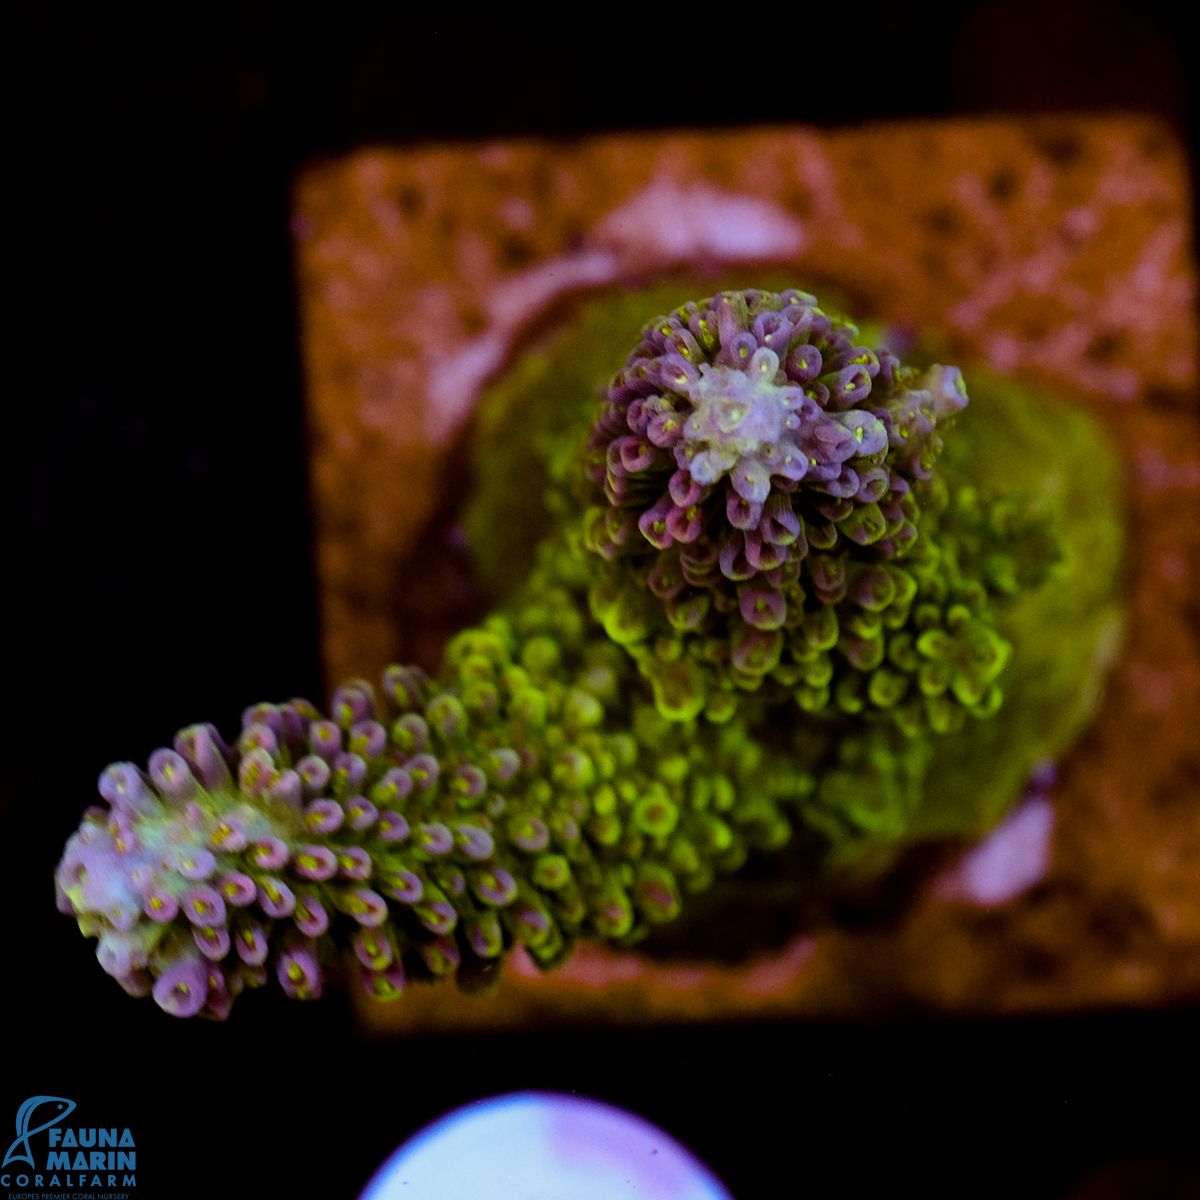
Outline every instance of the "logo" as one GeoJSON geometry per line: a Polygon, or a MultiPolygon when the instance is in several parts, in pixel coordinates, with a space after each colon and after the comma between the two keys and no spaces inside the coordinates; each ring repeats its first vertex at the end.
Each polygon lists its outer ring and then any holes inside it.
{"type": "Polygon", "coordinates": [[[28,1163],[31,1169],[36,1167],[29,1142],[29,1137],[55,1126],[77,1108],[73,1101],[51,1096],[36,1096],[28,1099],[18,1109],[16,1120],[17,1137],[10,1146],[4,1158],[2,1166],[8,1166],[11,1161],[22,1161],[28,1163]],[[36,1109],[42,1105],[52,1103],[57,1104],[59,1111],[57,1115],[43,1124],[30,1130],[29,1123],[36,1109]],[[19,1146],[24,1148],[24,1153],[17,1152],[19,1146]]]}
{"type": "Polygon", "coordinates": [[[0,1187],[50,1187],[83,1187],[136,1188],[136,1148],[130,1129],[106,1128],[64,1128],[61,1123],[78,1108],[74,1101],[58,1096],[37,1095],[26,1099],[17,1110],[15,1123],[16,1137],[9,1146],[0,1168],[0,1187]],[[48,1148],[43,1167],[31,1138],[43,1133],[47,1134],[48,1148]],[[28,1171],[21,1168],[15,1164],[27,1164],[28,1171]]]}

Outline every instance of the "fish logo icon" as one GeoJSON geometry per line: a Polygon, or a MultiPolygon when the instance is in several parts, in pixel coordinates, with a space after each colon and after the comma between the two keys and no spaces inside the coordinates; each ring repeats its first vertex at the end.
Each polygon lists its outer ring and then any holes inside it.
{"type": "Polygon", "coordinates": [[[8,1148],[1,1166],[6,1166],[13,1161],[24,1161],[33,1169],[35,1165],[28,1137],[48,1129],[65,1119],[76,1107],[75,1102],[64,1098],[49,1096],[35,1096],[25,1100],[18,1110],[15,1123],[17,1136],[8,1148]],[[51,1119],[33,1128],[28,1127],[36,1109],[43,1104],[57,1104],[60,1111],[51,1119]],[[24,1154],[17,1151],[21,1145],[24,1149],[24,1154]]]}

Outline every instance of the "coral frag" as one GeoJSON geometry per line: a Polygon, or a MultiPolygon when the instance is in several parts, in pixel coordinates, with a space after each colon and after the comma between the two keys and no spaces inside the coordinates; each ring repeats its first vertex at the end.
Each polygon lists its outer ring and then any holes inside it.
{"type": "Polygon", "coordinates": [[[150,995],[172,1015],[226,1017],[237,994],[275,978],[292,998],[316,998],[333,963],[351,964],[369,995],[391,1000],[415,977],[483,987],[514,943],[550,970],[581,936],[630,946],[754,851],[770,854],[803,830],[833,849],[899,841],[919,800],[932,738],[994,713],[1002,700],[996,681],[1011,648],[995,631],[989,601],[1040,583],[1055,560],[1053,538],[1016,501],[948,493],[934,473],[942,429],[968,401],[955,368],[905,369],[890,352],[858,346],[855,326],[825,315],[808,293],[726,292],[654,321],[610,387],[586,446],[573,454],[573,498],[516,601],[451,642],[437,682],[415,668],[389,667],[380,692],[360,679],[335,692],[330,720],[304,700],[250,707],[234,747],[210,725],[191,726],[151,756],[146,773],[129,763],[109,766],[99,784],[108,809],[89,808],[55,875],[60,908],[98,939],[99,962],[131,995],[150,995]]]}

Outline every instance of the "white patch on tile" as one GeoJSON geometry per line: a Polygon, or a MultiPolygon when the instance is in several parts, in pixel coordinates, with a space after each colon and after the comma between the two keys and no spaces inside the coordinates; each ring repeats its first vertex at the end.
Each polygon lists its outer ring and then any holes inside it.
{"type": "Polygon", "coordinates": [[[449,442],[470,412],[483,384],[502,364],[508,348],[509,338],[503,330],[492,330],[466,342],[460,350],[430,364],[427,375],[426,390],[428,402],[425,413],[426,437],[432,445],[442,445],[449,442]]]}
{"type": "Polygon", "coordinates": [[[521,325],[535,317],[558,295],[580,287],[600,286],[616,280],[621,266],[611,252],[591,251],[574,255],[556,257],[537,264],[507,279],[492,289],[486,300],[486,310],[494,325],[512,333],[521,325]]]}
{"type": "Polygon", "coordinates": [[[668,178],[658,178],[601,219],[592,232],[593,243],[613,249],[624,258],[632,257],[659,263],[711,258],[728,260],[789,258],[801,253],[807,240],[801,223],[778,205],[755,197],[726,192],[702,183],[683,187],[668,178]]]}
{"type": "Polygon", "coordinates": [[[985,907],[993,907],[1008,904],[1043,880],[1050,868],[1056,813],[1052,803],[1047,796],[1035,796],[1020,805],[981,843],[966,853],[956,866],[938,878],[933,887],[933,895],[940,900],[963,901],[985,907]]]}
{"type": "Polygon", "coordinates": [[[453,354],[429,357],[426,387],[427,404],[425,418],[427,439],[434,445],[444,445],[452,439],[470,413],[484,384],[503,364],[512,338],[524,323],[536,316],[557,296],[582,287],[601,286],[618,278],[619,264],[610,253],[594,252],[558,257],[536,265],[505,280],[491,291],[484,305],[492,324],[485,332],[465,342],[453,354]]]}
{"type": "MultiPolygon", "coordinates": [[[[697,260],[776,260],[793,258],[804,249],[806,238],[802,225],[779,206],[754,197],[723,191],[703,183],[682,187],[669,178],[658,178],[601,219],[591,232],[585,250],[545,261],[513,274],[491,288],[483,304],[490,321],[489,329],[445,355],[430,354],[427,359],[425,435],[434,446],[448,444],[468,416],[487,380],[502,366],[514,335],[558,296],[580,288],[601,286],[644,272],[646,268],[697,260]]],[[[525,219],[516,209],[507,216],[525,219]]]]}

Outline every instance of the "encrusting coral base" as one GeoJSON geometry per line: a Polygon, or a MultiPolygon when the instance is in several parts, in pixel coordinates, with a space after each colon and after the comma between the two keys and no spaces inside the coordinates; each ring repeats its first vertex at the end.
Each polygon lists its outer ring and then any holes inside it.
{"type": "MultiPolygon", "coordinates": [[[[979,764],[974,730],[995,726],[1013,646],[1004,627],[1055,573],[1075,569],[1054,526],[1054,505],[987,478],[981,487],[935,471],[944,433],[968,401],[956,369],[903,367],[890,351],[862,346],[856,326],[825,314],[807,292],[723,292],[653,320],[610,386],[583,444],[570,420],[538,444],[552,518],[525,583],[490,619],[452,639],[436,682],[415,668],[389,667],[379,692],[360,679],[337,689],[328,719],[302,699],[247,708],[237,745],[227,746],[213,726],[192,726],[151,757],[147,771],[117,763],[100,777],[107,809],[89,808],[56,873],[60,908],[98,939],[100,964],[124,986],[178,1016],[227,1016],[238,992],[276,977],[289,996],[315,999],[333,960],[350,955],[369,995],[395,999],[409,979],[454,976],[464,989],[484,988],[517,943],[545,970],[562,963],[579,937],[632,946],[748,859],[804,846],[820,871],[837,871],[914,837],[978,832],[1001,813],[990,792],[937,815],[935,776],[979,764]]],[[[1068,685],[1086,692],[1088,664],[1069,654],[1068,685]]],[[[564,408],[581,401],[542,389],[564,408]]]]}

